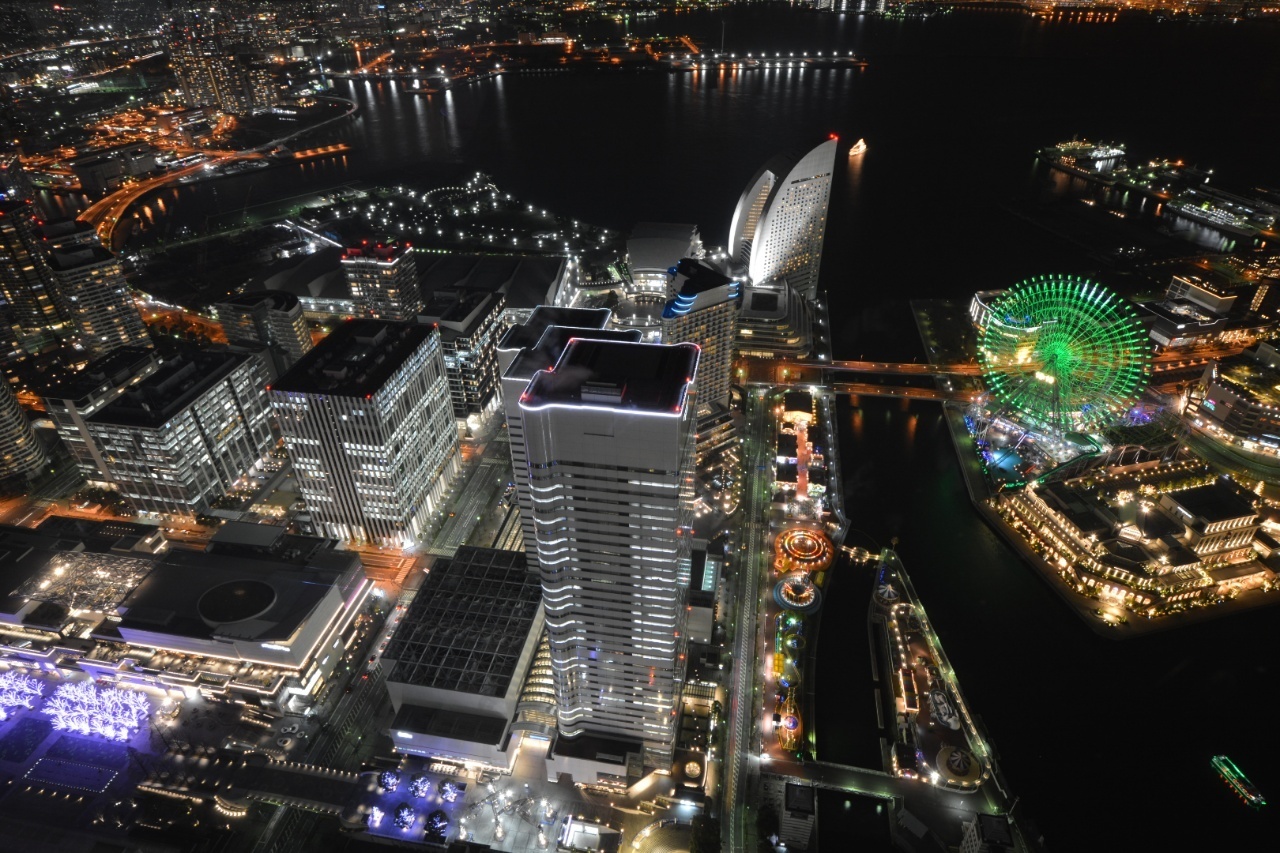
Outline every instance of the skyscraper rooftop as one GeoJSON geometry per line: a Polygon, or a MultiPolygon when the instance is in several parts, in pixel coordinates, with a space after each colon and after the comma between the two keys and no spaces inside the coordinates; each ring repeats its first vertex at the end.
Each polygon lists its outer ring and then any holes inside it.
{"type": "Polygon", "coordinates": [[[431,325],[374,320],[356,319],[340,326],[285,374],[269,386],[274,391],[304,393],[328,393],[351,397],[373,395],[395,371],[436,329],[431,325]]]}
{"type": "Polygon", "coordinates": [[[583,308],[563,308],[541,305],[534,309],[528,320],[523,324],[514,326],[505,333],[499,343],[499,350],[515,350],[536,346],[546,330],[553,326],[562,326],[597,329],[603,329],[608,323],[611,317],[611,311],[606,308],[589,309],[583,308]]]}
{"type": "Polygon", "coordinates": [[[653,413],[679,413],[683,411],[688,389],[697,369],[699,348],[692,344],[666,345],[580,339],[571,340],[554,369],[541,371],[534,376],[521,402],[525,410],[545,405],[577,405],[617,409],[628,409],[653,413]]]}

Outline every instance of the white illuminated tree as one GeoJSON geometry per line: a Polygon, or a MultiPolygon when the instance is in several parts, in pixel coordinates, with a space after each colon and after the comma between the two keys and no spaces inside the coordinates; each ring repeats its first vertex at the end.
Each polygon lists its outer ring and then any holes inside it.
{"type": "Polygon", "coordinates": [[[43,694],[43,685],[39,680],[16,670],[8,670],[0,674],[0,722],[8,719],[10,710],[21,707],[32,708],[34,700],[43,694]]]}
{"type": "Polygon", "coordinates": [[[149,700],[140,692],[119,688],[99,688],[90,680],[61,684],[43,707],[42,712],[52,717],[55,729],[75,732],[86,735],[97,734],[112,740],[125,741],[143,725],[151,710],[149,700]]]}

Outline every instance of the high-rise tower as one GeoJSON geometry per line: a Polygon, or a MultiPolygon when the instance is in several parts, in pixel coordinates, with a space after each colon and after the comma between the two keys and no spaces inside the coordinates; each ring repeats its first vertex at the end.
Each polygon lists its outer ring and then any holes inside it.
{"type": "Polygon", "coordinates": [[[412,545],[428,525],[460,465],[458,433],[451,406],[437,329],[427,324],[355,320],[342,325],[270,387],[271,399],[306,504],[320,532],[329,537],[400,548],[412,545]]]}
{"type": "Polygon", "coordinates": [[[127,287],[120,263],[112,253],[97,245],[52,252],[50,263],[57,286],[67,306],[68,312],[83,345],[94,356],[103,355],[120,346],[151,345],[150,337],[127,287]]]}
{"type": "Polygon", "coordinates": [[[532,510],[556,691],[558,729],[566,737],[589,733],[643,746],[647,764],[669,762],[674,746],[674,726],[685,665],[685,608],[692,527],[694,404],[691,391],[698,368],[698,348],[691,344],[666,345],[580,339],[570,340],[553,369],[538,371],[520,398],[532,510]]]}
{"type": "Polygon", "coordinates": [[[738,263],[744,264],[753,283],[759,285],[782,277],[807,300],[816,297],[831,186],[838,141],[833,136],[803,155],[784,154],[772,159],[754,175],[739,200],[731,222],[729,252],[738,263]]]}
{"type": "Polygon", "coordinates": [[[35,233],[36,225],[30,203],[18,200],[0,201],[0,289],[9,305],[14,322],[25,333],[33,333],[60,327],[66,321],[66,313],[48,264],[35,233]]]}
{"type": "Polygon", "coordinates": [[[0,390],[0,481],[12,478],[31,478],[41,470],[48,460],[44,449],[7,381],[0,390]]]}
{"type": "Polygon", "coordinates": [[[553,368],[570,340],[578,338],[640,342],[641,330],[620,330],[606,329],[611,319],[610,309],[560,308],[538,305],[525,323],[509,328],[498,344],[497,352],[517,500],[520,509],[523,539],[529,569],[535,570],[539,568],[530,479],[520,398],[532,378],[539,371],[553,368]]]}
{"type": "Polygon", "coordinates": [[[737,321],[742,299],[741,283],[719,272],[703,261],[684,258],[674,267],[670,286],[675,295],[665,306],[662,315],[662,342],[668,344],[687,342],[697,344],[701,349],[697,383],[697,457],[700,469],[735,444],[730,405],[730,393],[737,321]]]}
{"type": "Polygon", "coordinates": [[[704,263],[685,258],[675,267],[671,285],[676,296],[664,307],[662,318],[662,342],[668,344],[690,342],[701,346],[697,394],[699,411],[703,412],[716,403],[727,405],[729,401],[736,321],[741,299],[741,284],[704,263]]]}
{"type": "Polygon", "coordinates": [[[179,82],[184,104],[189,107],[211,106],[227,113],[246,115],[269,107],[278,102],[278,89],[271,84],[271,77],[250,66],[231,47],[223,45],[221,38],[215,35],[201,36],[189,35],[171,45],[170,52],[172,65],[179,82]]]}
{"type": "Polygon", "coordinates": [[[416,266],[411,248],[407,244],[389,243],[348,248],[343,254],[341,262],[353,299],[362,316],[376,319],[406,321],[416,317],[421,307],[421,301],[416,266]]]}

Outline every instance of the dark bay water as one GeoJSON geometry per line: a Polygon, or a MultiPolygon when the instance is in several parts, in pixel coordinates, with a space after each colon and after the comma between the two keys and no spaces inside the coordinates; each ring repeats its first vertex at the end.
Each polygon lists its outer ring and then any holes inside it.
{"type": "MultiPolygon", "coordinates": [[[[867,70],[782,69],[733,73],[510,76],[429,99],[403,93],[392,83],[340,82],[335,91],[360,102],[359,116],[332,134],[354,148],[346,156],[168,191],[147,213],[153,229],[196,228],[227,212],[351,180],[434,185],[474,170],[485,170],[507,191],[560,213],[622,230],[644,220],[696,222],[710,243],[726,239],[733,204],[750,174],[774,153],[837,133],[847,140],[866,137],[870,151],[853,165],[838,163],[823,270],[836,328],[837,356],[920,357],[907,298],[966,295],[1041,272],[1093,272],[1084,253],[1007,212],[1007,205],[1035,194],[1034,149],[1075,135],[1126,142],[1134,155],[1179,157],[1212,168],[1226,185],[1280,187],[1271,115],[1280,99],[1280,35],[1275,28],[1141,23],[1108,25],[1050,24],[1019,16],[957,14],[921,22],[747,10],[642,22],[651,31],[686,32],[718,44],[723,20],[728,48],[740,52],[852,49],[871,60],[867,70]]],[[[971,512],[937,405],[867,400],[840,411],[847,498],[860,536],[885,544],[894,535],[971,702],[990,730],[1009,780],[1056,850],[1257,849],[1276,828],[1275,805],[1257,815],[1235,800],[1208,767],[1212,753],[1231,753],[1265,793],[1280,797],[1274,742],[1276,614],[1266,612],[1122,644],[1097,637],[1080,624],[971,512]]],[[[873,734],[843,724],[842,708],[871,702],[865,686],[841,677],[846,648],[865,660],[865,583],[836,583],[829,597],[820,648],[818,729],[825,759],[858,761],[873,734]]]]}

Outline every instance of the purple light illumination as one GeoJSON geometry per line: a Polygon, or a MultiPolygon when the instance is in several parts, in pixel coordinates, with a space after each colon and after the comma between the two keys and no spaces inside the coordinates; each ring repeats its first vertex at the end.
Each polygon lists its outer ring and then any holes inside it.
{"type": "Polygon", "coordinates": [[[43,685],[39,680],[15,670],[8,670],[0,674],[0,722],[8,719],[10,709],[21,707],[29,709],[33,707],[33,701],[43,694],[43,685]]]}
{"type": "Polygon", "coordinates": [[[70,731],[85,735],[97,734],[112,740],[127,741],[142,725],[150,713],[150,703],[141,692],[118,688],[99,689],[93,682],[88,680],[61,684],[42,709],[42,713],[52,717],[55,729],[70,731]]]}

